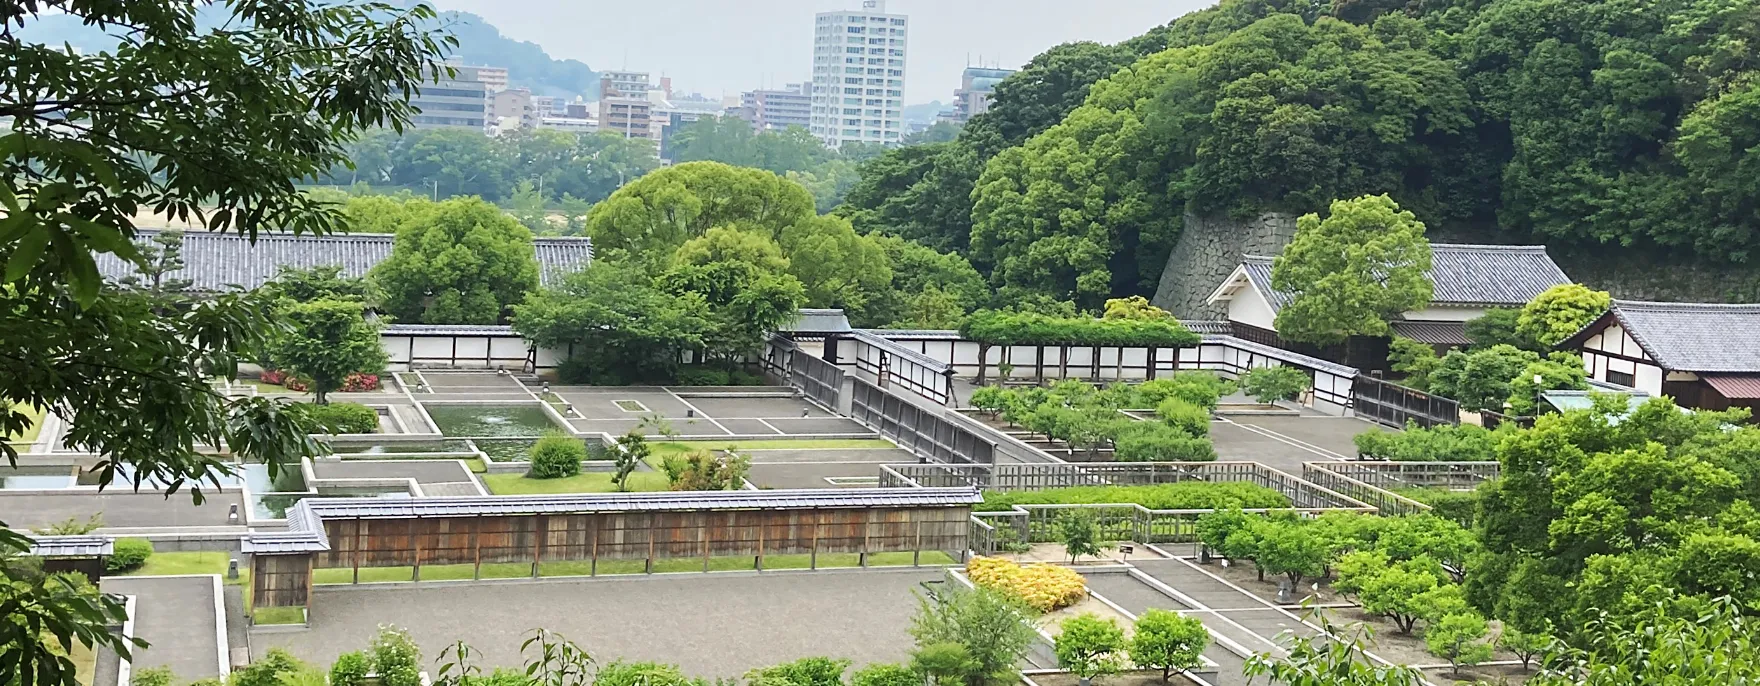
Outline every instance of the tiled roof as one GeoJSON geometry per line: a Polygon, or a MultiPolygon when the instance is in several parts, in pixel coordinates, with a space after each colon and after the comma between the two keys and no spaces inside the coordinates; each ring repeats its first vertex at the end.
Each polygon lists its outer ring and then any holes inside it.
{"type": "Polygon", "coordinates": [[[1230,322],[1222,320],[1179,320],[1190,331],[1202,335],[1206,334],[1225,335],[1231,334],[1233,330],[1230,322]]]}
{"type": "Polygon", "coordinates": [[[1223,345],[1295,366],[1311,369],[1349,378],[1354,378],[1360,371],[1356,368],[1291,351],[1262,344],[1228,335],[1207,335],[1202,338],[1204,343],[1223,345]]]}
{"type": "Polygon", "coordinates": [[[1464,331],[1465,322],[1424,321],[1396,321],[1391,323],[1391,327],[1398,336],[1433,345],[1467,346],[1471,344],[1464,331]]]}
{"type": "Polygon", "coordinates": [[[730,510],[777,508],[947,507],[968,506],[982,502],[982,496],[976,488],[885,488],[881,489],[810,489],[582,494],[512,496],[429,497],[405,499],[342,498],[304,498],[287,511],[287,531],[253,532],[244,538],[244,552],[258,554],[315,552],[330,549],[323,527],[323,518],[395,519],[497,515],[576,514],[604,512],[730,510]]]}
{"type": "Polygon", "coordinates": [[[511,325],[434,325],[393,323],[382,330],[382,335],[407,336],[517,336],[511,325]]]}
{"type": "Polygon", "coordinates": [[[831,308],[803,308],[798,311],[798,319],[784,330],[796,333],[821,334],[844,333],[852,331],[844,310],[831,308]]]}
{"type": "Polygon", "coordinates": [[[1621,325],[1660,366],[1672,371],[1746,373],[1760,373],[1760,338],[1753,334],[1760,331],[1760,304],[1738,304],[1669,303],[1615,300],[1610,311],[1621,325]]]}
{"type": "MultiPolygon", "coordinates": [[[[1519,246],[1456,244],[1432,244],[1432,267],[1430,276],[1434,286],[1432,304],[1448,306],[1521,306],[1551,286],[1571,281],[1548,255],[1544,246],[1519,246]]],[[[1273,258],[1260,256],[1243,256],[1242,266],[1255,288],[1267,297],[1274,312],[1288,304],[1292,295],[1275,291],[1270,287],[1273,258]]]]}
{"type": "MultiPolygon", "coordinates": [[[[282,233],[260,233],[254,243],[235,233],[198,231],[184,233],[182,257],[186,268],[169,275],[174,278],[191,279],[193,290],[215,292],[236,286],[247,289],[254,288],[274,278],[283,267],[306,268],[321,266],[341,266],[343,276],[364,277],[372,268],[391,254],[394,236],[390,234],[341,234],[325,236],[297,235],[282,233]]],[[[540,266],[541,281],[547,285],[557,283],[567,274],[584,268],[592,258],[591,240],[580,237],[539,237],[534,239],[535,256],[540,266]]],[[[136,273],[133,265],[108,254],[101,254],[97,261],[100,272],[106,279],[119,279],[136,273]]],[[[144,229],[136,239],[147,244],[159,232],[144,229]]]]}
{"type": "Polygon", "coordinates": [[[1728,399],[1735,400],[1739,399],[1744,400],[1760,399],[1760,374],[1705,374],[1700,377],[1721,395],[1728,399]]]}
{"type": "Polygon", "coordinates": [[[63,536],[33,536],[28,554],[39,557],[93,557],[110,555],[113,551],[113,540],[108,537],[99,535],[67,535],[63,536]]]}

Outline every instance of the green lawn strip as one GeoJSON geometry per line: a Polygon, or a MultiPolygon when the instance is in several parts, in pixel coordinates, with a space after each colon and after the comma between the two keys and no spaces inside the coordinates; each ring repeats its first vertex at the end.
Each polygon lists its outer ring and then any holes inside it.
{"type": "Polygon", "coordinates": [[[254,609],[252,613],[254,623],[260,625],[272,625],[301,624],[305,623],[305,612],[303,607],[278,607],[272,608],[254,609]]]}
{"type": "MultiPolygon", "coordinates": [[[[613,492],[617,489],[611,482],[611,472],[585,472],[575,476],[556,479],[532,479],[520,474],[484,474],[481,478],[485,486],[494,495],[510,495],[613,492]]],[[[626,484],[629,491],[664,491],[669,489],[669,481],[663,472],[636,472],[631,474],[626,484]]]]}
{"type": "Polygon", "coordinates": [[[123,574],[120,576],[160,576],[218,574],[226,585],[238,585],[242,587],[245,608],[251,608],[252,586],[250,582],[250,567],[241,559],[239,579],[225,578],[231,554],[223,551],[182,551],[177,552],[154,552],[141,567],[123,574]]]}
{"type": "MultiPolygon", "coordinates": [[[[452,581],[473,579],[474,566],[467,564],[452,565],[424,565],[421,570],[421,581],[452,581]]],[[[540,577],[590,576],[594,571],[591,561],[557,561],[540,563],[540,577]]],[[[360,568],[359,583],[406,582],[412,581],[413,567],[360,568]]],[[[531,565],[527,563],[483,563],[479,578],[488,579],[527,578],[531,576],[531,565]]],[[[599,560],[597,575],[645,574],[645,560],[599,560]]],[[[765,562],[765,570],[809,569],[813,560],[808,554],[767,555],[765,562]]],[[[700,557],[655,560],[654,573],[703,572],[703,561],[700,557]]],[[[752,556],[717,556],[709,559],[709,571],[739,571],[756,569],[752,556]]],[[[869,567],[911,566],[913,557],[911,552],[884,552],[869,555],[869,567]]],[[[313,584],[348,584],[354,581],[354,570],[350,568],[314,570],[313,584]]],[[[851,568],[860,564],[856,553],[821,553],[817,560],[819,568],[851,568]]],[[[923,551],[920,557],[921,565],[951,565],[955,559],[942,551],[923,551]]]]}
{"type": "Polygon", "coordinates": [[[481,458],[469,458],[464,460],[464,462],[471,472],[479,474],[486,473],[486,465],[481,458]]]}

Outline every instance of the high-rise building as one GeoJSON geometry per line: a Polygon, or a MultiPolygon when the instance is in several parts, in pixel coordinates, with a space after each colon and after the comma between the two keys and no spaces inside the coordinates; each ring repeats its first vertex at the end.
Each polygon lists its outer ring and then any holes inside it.
{"type": "Polygon", "coordinates": [[[411,118],[411,126],[449,126],[470,127],[482,132],[489,121],[490,111],[489,95],[486,84],[480,81],[463,79],[461,74],[460,78],[449,79],[443,78],[435,82],[422,85],[418,94],[411,98],[411,104],[420,111],[411,118]]]}
{"type": "Polygon", "coordinates": [[[756,131],[781,131],[793,126],[811,128],[812,98],[808,83],[787,84],[783,90],[758,90],[742,92],[739,107],[727,109],[727,114],[746,120],[756,131]]]}
{"type": "Polygon", "coordinates": [[[600,130],[617,132],[628,138],[652,139],[652,106],[647,92],[652,88],[647,72],[626,72],[609,71],[601,73],[601,90],[598,115],[600,130]]]}
{"type": "Polygon", "coordinates": [[[967,67],[962,74],[962,86],[954,91],[954,100],[951,114],[943,113],[942,120],[963,124],[975,116],[986,112],[989,108],[995,85],[1014,72],[1014,70],[982,67],[967,67]]]}
{"type": "Polygon", "coordinates": [[[560,96],[550,96],[532,95],[531,100],[534,115],[540,118],[555,116],[559,116],[564,112],[565,102],[560,96]]]}
{"type": "Polygon", "coordinates": [[[908,28],[906,15],[885,13],[885,0],[863,0],[861,10],[817,13],[815,23],[813,79],[810,94],[809,130],[827,145],[835,148],[846,142],[897,144],[905,132],[902,114],[908,28]]]}

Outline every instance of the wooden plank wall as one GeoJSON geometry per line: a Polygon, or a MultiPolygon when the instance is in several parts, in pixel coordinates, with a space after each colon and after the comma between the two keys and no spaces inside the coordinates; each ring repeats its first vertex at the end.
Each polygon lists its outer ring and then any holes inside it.
{"type": "Polygon", "coordinates": [[[315,554],[313,562],[316,568],[390,567],[489,563],[691,558],[785,554],[944,551],[956,555],[967,548],[969,508],[909,508],[718,511],[557,515],[502,515],[393,519],[325,519],[331,550],[315,554]]]}
{"type": "Polygon", "coordinates": [[[312,579],[312,554],[276,555],[251,555],[252,575],[252,606],[257,607],[309,607],[312,579]]]}

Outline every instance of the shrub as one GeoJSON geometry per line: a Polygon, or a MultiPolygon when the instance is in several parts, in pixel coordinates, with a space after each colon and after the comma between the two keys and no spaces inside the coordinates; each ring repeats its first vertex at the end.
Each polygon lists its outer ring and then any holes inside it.
{"type": "Polygon", "coordinates": [[[1596,291],[1577,283],[1556,284],[1536,296],[1519,311],[1516,331],[1519,336],[1537,343],[1544,348],[1549,348],[1572,336],[1604,314],[1611,305],[1611,295],[1605,291],[1596,291]]]}
{"type": "Polygon", "coordinates": [[[627,662],[619,660],[598,668],[592,682],[592,686],[697,686],[702,683],[687,676],[675,665],[653,662],[627,662]]]}
{"type": "Polygon", "coordinates": [[[121,538],[114,542],[113,551],[106,561],[106,570],[112,572],[123,572],[137,569],[145,564],[155,551],[151,542],[145,539],[137,538],[121,538]]]}
{"type": "Polygon", "coordinates": [[[1082,317],[1064,317],[1027,312],[1002,312],[991,310],[981,310],[969,316],[959,329],[963,338],[991,345],[1031,345],[1035,344],[1087,346],[1100,345],[1183,347],[1197,344],[1202,339],[1176,320],[1098,319],[1082,317]]]}
{"type": "Polygon", "coordinates": [[[1509,384],[1510,391],[1505,403],[1510,413],[1519,416],[1531,416],[1537,414],[1540,393],[1549,390],[1584,390],[1589,389],[1586,370],[1581,358],[1571,353],[1561,351],[1550,354],[1548,358],[1528,364],[1509,384]],[[1538,385],[1533,381],[1537,375],[1541,380],[1538,385]]]}
{"type": "Polygon", "coordinates": [[[1496,445],[1503,435],[1512,429],[1493,431],[1474,425],[1438,425],[1426,430],[1409,423],[1404,432],[1390,432],[1374,429],[1363,432],[1353,438],[1360,458],[1403,461],[1496,461],[1496,445]]]}
{"type": "Polygon", "coordinates": [[[169,667],[161,666],[138,669],[133,671],[130,680],[130,686],[171,686],[173,679],[173,673],[169,667]]]}
{"type": "Polygon", "coordinates": [[[1430,376],[1429,392],[1459,401],[1462,409],[1470,411],[1492,410],[1502,411],[1504,402],[1510,395],[1510,385],[1529,365],[1542,359],[1538,354],[1508,345],[1498,345],[1465,353],[1455,349],[1445,355],[1430,376]]]}
{"type": "Polygon", "coordinates": [[[228,680],[228,686],[280,686],[279,675],[283,673],[298,672],[308,669],[307,665],[282,648],[271,648],[263,657],[238,670],[233,671],[228,680]]]}
{"type": "Polygon", "coordinates": [[[532,447],[530,453],[530,465],[526,476],[536,479],[564,478],[579,474],[581,470],[581,462],[588,457],[586,446],[581,440],[556,431],[547,431],[532,447]]]}
{"type": "Polygon", "coordinates": [[[1156,409],[1157,416],[1166,424],[1175,428],[1190,436],[1209,436],[1211,414],[1203,408],[1176,397],[1165,400],[1156,409]]]}
{"type": "Polygon", "coordinates": [[[1064,544],[1072,564],[1082,555],[1098,556],[1101,552],[1099,528],[1096,524],[1093,513],[1085,510],[1070,510],[1062,514],[1057,521],[1058,537],[1060,542],[1064,544]]]}
{"type": "Polygon", "coordinates": [[[1390,345],[1388,360],[1391,370],[1403,375],[1402,384],[1419,391],[1427,388],[1430,373],[1439,365],[1441,359],[1431,345],[1395,335],[1390,345]]]}
{"type": "Polygon", "coordinates": [[[1173,671],[1192,668],[1202,664],[1201,654],[1209,641],[1209,634],[1201,620],[1162,609],[1149,609],[1136,620],[1134,633],[1129,646],[1129,655],[1132,662],[1140,668],[1161,670],[1163,681],[1169,681],[1173,671]]]}
{"type": "Polygon", "coordinates": [[[683,455],[669,455],[662,460],[662,468],[668,477],[671,491],[697,491],[736,490],[742,487],[750,471],[751,459],[728,450],[717,454],[707,450],[694,450],[683,455]]]}
{"type": "Polygon", "coordinates": [[[773,666],[751,670],[745,675],[749,684],[787,684],[793,686],[843,686],[842,675],[853,662],[847,659],[835,659],[827,657],[809,657],[773,666]]]}
{"type": "Polygon", "coordinates": [[[1047,564],[1033,564],[1023,565],[1000,558],[979,556],[973,558],[966,567],[966,573],[975,585],[1016,596],[1028,605],[1042,612],[1048,612],[1080,602],[1087,594],[1085,579],[1078,573],[1066,567],[1047,564]]]}
{"type": "Polygon", "coordinates": [[[1493,652],[1492,646],[1483,641],[1488,632],[1487,621],[1478,614],[1468,611],[1446,615],[1434,622],[1425,632],[1424,638],[1427,647],[1432,654],[1448,660],[1452,665],[1454,675],[1458,676],[1461,665],[1474,665],[1489,659],[1493,652]]]}
{"type": "Polygon", "coordinates": [[[343,392],[370,392],[380,390],[381,384],[379,375],[356,372],[346,376],[339,390],[343,392]]]}
{"type": "Polygon", "coordinates": [[[367,656],[360,651],[352,651],[338,656],[337,660],[332,665],[329,676],[330,686],[362,686],[367,675],[370,671],[367,656]]]}
{"type": "Polygon", "coordinates": [[[1010,391],[994,386],[983,386],[973,390],[970,399],[970,405],[974,408],[986,412],[994,417],[1006,407],[1011,395],[1010,391]]]}
{"type": "Polygon", "coordinates": [[[1005,511],[1017,504],[1048,504],[1135,503],[1150,509],[1229,509],[1282,508],[1291,506],[1288,498],[1275,490],[1255,484],[1240,482],[1186,482],[1148,486],[1082,486],[1032,491],[987,491],[983,493],[984,502],[975,507],[975,511],[1005,511]]]}
{"type": "Polygon", "coordinates": [[[67,519],[44,527],[34,528],[33,532],[40,535],[85,535],[105,526],[100,512],[85,519],[71,516],[67,519]]]}
{"type": "Polygon", "coordinates": [[[1270,403],[1282,400],[1292,400],[1311,387],[1312,381],[1307,373],[1297,367],[1281,366],[1252,368],[1241,375],[1239,381],[1241,390],[1261,403],[1270,403]]]}
{"type": "Polygon", "coordinates": [[[742,370],[735,370],[729,373],[729,384],[735,386],[761,386],[766,385],[766,380],[762,375],[742,370]]]}
{"type": "Polygon", "coordinates": [[[1117,672],[1122,666],[1122,654],[1126,646],[1124,633],[1114,620],[1100,618],[1088,612],[1065,620],[1059,625],[1060,632],[1054,641],[1054,650],[1059,666],[1084,679],[1117,672]]]}
{"type": "Polygon", "coordinates": [[[723,386],[730,385],[730,373],[726,370],[697,367],[687,367],[678,370],[676,377],[680,385],[689,386],[723,386]]]}
{"type": "Polygon", "coordinates": [[[324,432],[334,434],[357,434],[376,433],[379,428],[379,416],[376,410],[358,403],[338,402],[320,405],[303,403],[300,404],[308,418],[322,428],[324,432]]]}
{"type": "Polygon", "coordinates": [[[1213,461],[1217,458],[1211,438],[1190,436],[1164,425],[1143,423],[1161,428],[1163,432],[1130,434],[1119,437],[1116,442],[1114,458],[1118,462],[1213,461]]]}
{"type": "Polygon", "coordinates": [[[850,677],[850,686],[923,686],[923,676],[906,666],[894,663],[874,663],[855,671],[850,677]]]}
{"type": "Polygon", "coordinates": [[[382,686],[420,686],[420,666],[421,659],[419,649],[405,630],[389,625],[381,625],[378,633],[371,645],[372,664],[382,686]]]}

